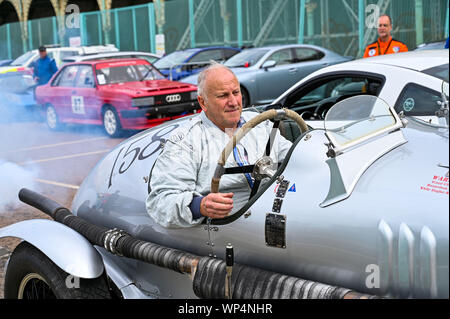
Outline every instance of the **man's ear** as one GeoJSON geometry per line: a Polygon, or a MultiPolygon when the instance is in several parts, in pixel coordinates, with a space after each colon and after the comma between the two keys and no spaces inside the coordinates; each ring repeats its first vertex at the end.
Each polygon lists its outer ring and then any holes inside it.
{"type": "Polygon", "coordinates": [[[204,100],[203,96],[198,95],[197,98],[200,105],[200,106],[205,113],[207,110],[207,108],[205,104],[205,98],[204,100]]]}

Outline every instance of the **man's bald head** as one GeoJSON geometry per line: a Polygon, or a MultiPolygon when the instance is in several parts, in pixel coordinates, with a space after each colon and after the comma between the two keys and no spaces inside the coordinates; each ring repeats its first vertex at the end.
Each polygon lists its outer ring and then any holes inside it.
{"type": "Polygon", "coordinates": [[[222,64],[215,62],[212,63],[212,64],[205,69],[199,74],[197,82],[198,90],[198,95],[204,96],[206,92],[207,88],[207,79],[210,75],[214,76],[214,74],[218,71],[226,70],[227,71],[231,73],[235,78],[235,76],[232,70],[226,66],[222,64]]]}
{"type": "Polygon", "coordinates": [[[210,120],[223,131],[227,129],[236,129],[242,112],[242,99],[239,82],[233,72],[228,67],[215,63],[200,73],[198,80],[198,100],[202,109],[210,120]]]}

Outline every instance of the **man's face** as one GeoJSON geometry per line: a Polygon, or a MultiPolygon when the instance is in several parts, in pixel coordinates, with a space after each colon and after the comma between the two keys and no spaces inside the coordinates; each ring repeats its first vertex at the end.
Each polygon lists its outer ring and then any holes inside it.
{"type": "Polygon", "coordinates": [[[241,116],[242,108],[242,99],[239,82],[231,72],[225,69],[210,70],[205,79],[205,83],[203,96],[198,96],[199,103],[202,109],[210,120],[223,131],[228,128],[236,128],[241,116]]]}
{"type": "Polygon", "coordinates": [[[387,16],[383,16],[379,18],[378,23],[378,34],[381,39],[385,39],[389,38],[391,34],[392,26],[388,17],[387,16]]]}
{"type": "Polygon", "coordinates": [[[45,51],[39,51],[39,55],[41,59],[46,57],[47,56],[47,52],[45,51]]]}

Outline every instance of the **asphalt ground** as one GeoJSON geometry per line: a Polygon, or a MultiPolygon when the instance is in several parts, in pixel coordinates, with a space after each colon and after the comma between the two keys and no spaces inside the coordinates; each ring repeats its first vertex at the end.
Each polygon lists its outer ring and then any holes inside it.
{"type": "MultiPolygon", "coordinates": [[[[24,220],[50,217],[29,206],[20,202],[17,196],[18,191],[23,187],[29,188],[53,199],[67,207],[71,206],[72,200],[79,186],[95,165],[104,155],[127,137],[137,132],[126,132],[123,138],[109,138],[103,132],[102,127],[88,126],[69,126],[59,131],[50,131],[44,123],[38,122],[33,119],[11,122],[0,121],[0,228],[24,220]]],[[[4,266],[10,253],[21,240],[13,238],[0,239],[0,298],[3,298],[4,266]]]]}

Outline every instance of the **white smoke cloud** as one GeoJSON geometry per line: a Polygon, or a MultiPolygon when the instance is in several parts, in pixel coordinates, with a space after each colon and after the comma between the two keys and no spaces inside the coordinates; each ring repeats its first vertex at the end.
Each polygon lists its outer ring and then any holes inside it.
{"type": "Polygon", "coordinates": [[[7,206],[15,206],[20,202],[18,198],[18,194],[20,189],[25,187],[31,189],[35,188],[36,184],[35,180],[38,175],[37,169],[33,168],[25,168],[13,163],[0,160],[0,214],[7,206]]]}

